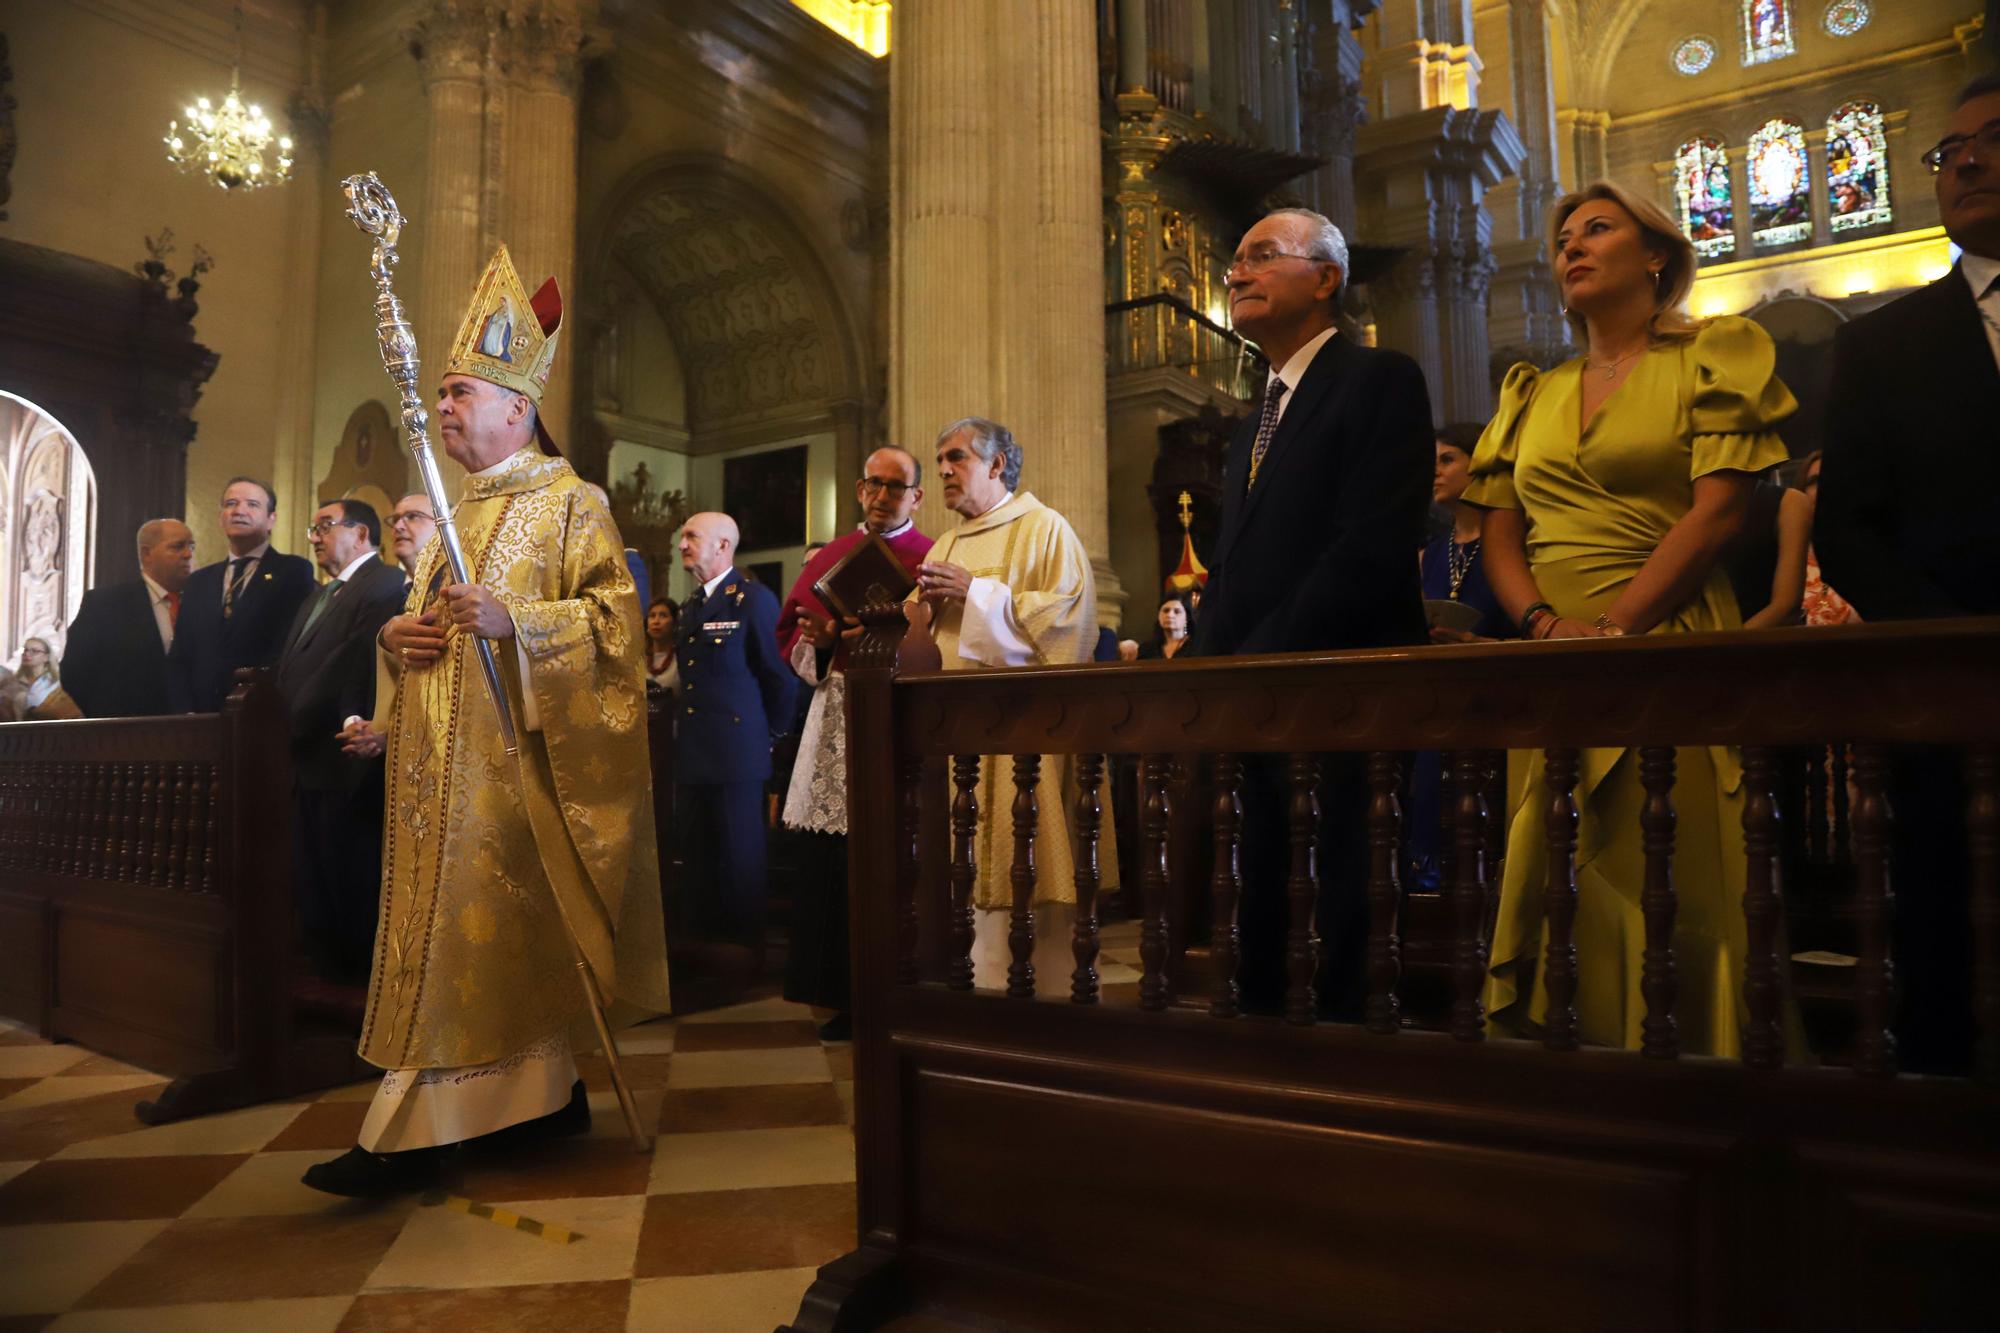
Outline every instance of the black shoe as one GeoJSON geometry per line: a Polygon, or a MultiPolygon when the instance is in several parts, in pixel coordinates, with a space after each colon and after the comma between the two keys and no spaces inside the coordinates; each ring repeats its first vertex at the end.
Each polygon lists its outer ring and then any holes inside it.
{"type": "Polygon", "coordinates": [[[356,1146],[341,1157],[309,1167],[302,1177],[303,1184],[322,1192],[352,1198],[383,1198],[425,1190],[438,1183],[451,1145],[385,1154],[372,1153],[356,1146]]]}
{"type": "Polygon", "coordinates": [[[819,1028],[819,1038],[824,1042],[846,1042],[852,1040],[852,1014],[844,1010],[837,1013],[819,1028]]]}
{"type": "Polygon", "coordinates": [[[469,1146],[481,1152],[491,1149],[511,1149],[589,1132],[592,1121],[584,1082],[579,1078],[573,1083],[568,1103],[557,1110],[540,1117],[508,1126],[470,1141],[469,1146]]]}

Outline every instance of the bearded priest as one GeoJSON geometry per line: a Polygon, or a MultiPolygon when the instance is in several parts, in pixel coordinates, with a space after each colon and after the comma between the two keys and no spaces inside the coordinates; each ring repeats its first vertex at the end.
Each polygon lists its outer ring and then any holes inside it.
{"type": "Polygon", "coordinates": [[[605,506],[559,454],[539,410],[560,334],[561,297],[552,278],[530,299],[503,245],[487,268],[451,349],[436,408],[444,451],[469,472],[455,516],[473,582],[454,584],[439,541],[423,548],[403,614],[387,623],[377,643],[396,690],[387,740],[387,792],[380,919],[360,1056],[386,1070],[352,1151],[307,1170],[303,1183],[332,1194],[371,1198],[430,1188],[461,1147],[503,1147],[588,1130],[591,1114],[571,1043],[595,1043],[568,929],[595,976],[613,1026],[668,1009],[666,959],[648,767],[640,608],[619,535],[605,506]],[[518,731],[518,756],[507,755],[473,638],[492,642],[518,731]]]}

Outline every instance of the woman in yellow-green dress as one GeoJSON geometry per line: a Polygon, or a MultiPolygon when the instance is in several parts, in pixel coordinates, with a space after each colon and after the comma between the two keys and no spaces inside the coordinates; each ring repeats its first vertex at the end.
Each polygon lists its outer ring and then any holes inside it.
{"type": "MultiPolygon", "coordinates": [[[[1478,445],[1464,501],[1482,507],[1485,567],[1500,602],[1530,639],[1683,633],[1740,628],[1739,611],[1719,555],[1746,515],[1754,474],[1787,457],[1774,428],[1797,404],[1774,372],[1774,346],[1765,331],[1740,317],[1694,322],[1683,311],[1696,266],[1693,248],[1656,205],[1601,182],[1558,202],[1550,217],[1551,258],[1569,319],[1588,350],[1547,373],[1520,363],[1506,377],[1497,412],[1478,445]]],[[[1732,748],[1683,747],[1677,751],[1675,848],[1677,1005],[1682,1051],[1735,1056],[1740,1046],[1746,930],[1741,904],[1745,878],[1740,765],[1732,748]]],[[[1581,754],[1576,925],[1578,1034],[1586,1044],[1641,1046],[1644,864],[1640,818],[1644,797],[1636,749],[1590,749],[1581,754]]],[[[1510,832],[1485,1000],[1498,1031],[1532,1032],[1545,1014],[1543,764],[1539,752],[1522,752],[1510,760],[1510,832]]]]}

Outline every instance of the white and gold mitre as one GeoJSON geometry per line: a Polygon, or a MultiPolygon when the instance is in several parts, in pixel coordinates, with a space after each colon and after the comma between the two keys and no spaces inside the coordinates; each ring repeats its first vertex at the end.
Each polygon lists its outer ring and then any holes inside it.
{"type": "Polygon", "coordinates": [[[450,350],[445,373],[475,377],[525,395],[537,406],[537,433],[545,453],[558,454],[539,411],[556,353],[563,313],[561,294],[552,276],[532,296],[528,296],[504,243],[488,264],[450,350]]]}

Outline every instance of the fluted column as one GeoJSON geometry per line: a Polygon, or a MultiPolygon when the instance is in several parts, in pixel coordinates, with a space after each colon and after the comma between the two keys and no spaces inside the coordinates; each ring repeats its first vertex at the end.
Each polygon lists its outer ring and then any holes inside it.
{"type": "MultiPolygon", "coordinates": [[[[279,373],[274,383],[272,483],[279,490],[287,521],[313,512],[318,471],[313,426],[316,374],[319,282],[312,280],[295,284],[279,325],[279,373]]],[[[322,3],[312,8],[307,39],[307,84],[287,109],[296,146],[294,173],[286,205],[286,273],[317,275],[330,185],[325,176],[329,117],[323,91],[326,8],[322,3]]]]}
{"type": "Polygon", "coordinates": [[[1516,180],[1496,187],[1492,211],[1495,224],[1497,269],[1493,283],[1489,325],[1497,362],[1525,359],[1547,367],[1568,354],[1568,340],[1544,240],[1546,218],[1561,189],[1557,121],[1553,91],[1553,63],[1547,0],[1517,0],[1503,12],[1508,59],[1505,68],[1511,100],[1510,117],[1526,150],[1516,180]]]}
{"type": "MultiPolygon", "coordinates": [[[[523,281],[531,294],[547,276],[555,276],[571,314],[581,294],[575,288],[575,238],[577,203],[577,91],[584,37],[583,0],[540,0],[511,14],[506,55],[507,98],[502,133],[503,186],[499,194],[499,236],[508,244],[523,281]]],[[[541,411],[558,445],[567,449],[572,423],[570,405],[581,390],[571,381],[577,341],[573,331],[562,336],[541,411]]]]}
{"type": "Polygon", "coordinates": [[[441,0],[421,16],[412,31],[412,49],[420,64],[427,101],[425,188],[421,213],[411,231],[420,259],[418,294],[413,314],[427,381],[423,391],[431,392],[488,252],[489,239],[482,215],[489,152],[487,72],[499,37],[499,14],[484,7],[441,0]]]}
{"type": "MultiPolygon", "coordinates": [[[[895,7],[892,73],[892,223],[891,436],[926,454],[937,430],[956,417],[978,413],[1013,428],[1027,456],[1022,485],[1065,516],[1086,546],[1097,574],[1101,620],[1115,625],[1123,598],[1108,562],[1101,152],[1095,85],[1095,33],[1092,7],[1069,0],[907,0],[895,7]],[[1003,106],[995,88],[1020,90],[1003,106]]],[[[934,486],[921,520],[928,531],[940,531],[953,521],[934,486]]]]}

